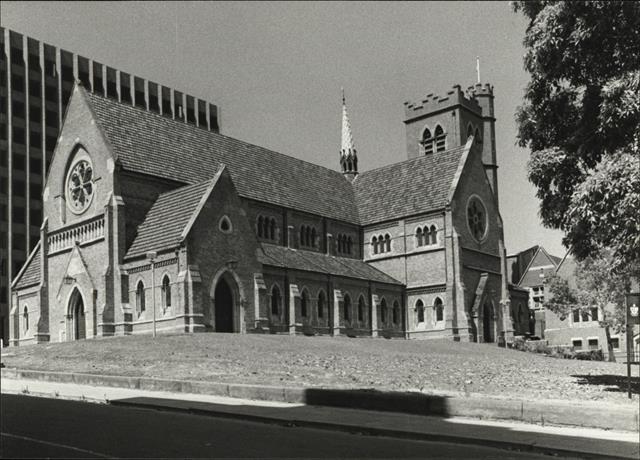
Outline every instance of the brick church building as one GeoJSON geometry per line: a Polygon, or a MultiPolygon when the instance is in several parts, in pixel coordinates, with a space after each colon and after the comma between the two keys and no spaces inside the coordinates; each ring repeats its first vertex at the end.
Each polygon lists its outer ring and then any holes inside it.
{"type": "Polygon", "coordinates": [[[360,173],[343,98],[342,146],[335,171],[85,91],[81,84],[75,84],[43,191],[44,221],[40,230],[40,241],[13,282],[10,321],[10,345],[78,340],[91,337],[162,332],[215,332],[305,334],[423,338],[445,337],[460,341],[501,342],[518,332],[510,307],[501,217],[499,213],[492,86],[478,84],[464,93],[458,85],[442,97],[431,95],[417,104],[405,104],[408,160],[360,173]]]}

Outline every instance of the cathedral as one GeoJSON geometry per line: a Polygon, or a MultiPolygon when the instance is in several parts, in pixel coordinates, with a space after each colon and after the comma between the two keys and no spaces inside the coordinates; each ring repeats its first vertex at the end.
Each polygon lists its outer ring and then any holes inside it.
{"type": "Polygon", "coordinates": [[[502,222],[499,212],[492,86],[480,83],[464,91],[457,84],[445,95],[430,95],[416,103],[405,103],[407,160],[361,173],[343,96],[341,148],[335,171],[90,92],[75,83],[43,191],[43,221],[40,240],[12,284],[10,345],[70,341],[94,337],[136,334],[212,332],[289,334],[428,339],[506,343],[520,329],[507,281],[502,222]]]}

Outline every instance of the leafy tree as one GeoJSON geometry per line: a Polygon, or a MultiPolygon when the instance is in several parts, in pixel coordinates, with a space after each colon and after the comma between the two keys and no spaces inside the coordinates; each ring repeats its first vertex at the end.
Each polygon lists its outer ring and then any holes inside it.
{"type": "Polygon", "coordinates": [[[546,288],[551,294],[549,300],[545,303],[545,307],[555,313],[562,320],[566,319],[574,310],[578,310],[582,313],[590,313],[593,308],[598,308],[598,318],[600,326],[604,326],[609,350],[609,360],[615,361],[611,341],[611,331],[617,333],[622,332],[625,324],[625,293],[630,281],[628,276],[620,271],[612,269],[612,258],[604,253],[596,257],[590,256],[576,263],[575,271],[565,278],[556,274],[545,280],[546,288]]]}
{"type": "Polygon", "coordinates": [[[564,230],[563,242],[578,259],[584,259],[602,247],[612,248],[614,268],[637,269],[640,258],[640,2],[608,1],[579,2],[575,1],[520,1],[512,3],[514,11],[523,13],[530,21],[524,39],[525,48],[524,65],[532,77],[525,90],[524,100],[517,112],[518,144],[532,151],[528,166],[528,178],[537,188],[537,197],[541,200],[540,214],[545,226],[564,230]]]}

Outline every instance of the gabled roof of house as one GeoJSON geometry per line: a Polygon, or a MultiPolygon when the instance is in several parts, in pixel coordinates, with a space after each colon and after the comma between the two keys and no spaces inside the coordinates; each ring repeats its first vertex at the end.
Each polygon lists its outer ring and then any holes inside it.
{"type": "Polygon", "coordinates": [[[296,250],[281,246],[271,244],[261,243],[263,251],[258,251],[260,262],[266,265],[333,275],[373,281],[381,283],[401,285],[402,283],[359,259],[342,258],[305,250],[296,250]]]}
{"type": "Polygon", "coordinates": [[[157,251],[177,247],[184,238],[190,224],[194,221],[202,206],[208,197],[220,174],[213,178],[196,184],[186,186],[161,194],[152,206],[138,230],[137,234],[125,257],[131,258],[143,255],[148,251],[157,251]]]}
{"type": "Polygon", "coordinates": [[[450,191],[462,156],[467,146],[463,145],[446,151],[419,157],[361,173],[354,181],[355,196],[360,215],[360,221],[363,225],[390,220],[443,208],[448,204],[450,191]]]}
{"type": "Polygon", "coordinates": [[[40,242],[38,242],[24,265],[12,283],[12,289],[19,289],[38,284],[41,279],[41,268],[40,259],[41,255],[40,246],[40,242]]]}
{"type": "Polygon", "coordinates": [[[358,223],[358,216],[353,189],[349,181],[339,172],[213,132],[145,110],[121,103],[80,89],[89,102],[96,117],[123,169],[191,184],[200,183],[214,176],[222,162],[227,165],[240,196],[352,223],[358,223]]]}
{"type": "Polygon", "coordinates": [[[559,258],[550,256],[542,246],[538,246],[536,251],[529,261],[528,264],[522,274],[519,285],[529,287],[542,285],[545,277],[554,273],[555,273],[558,265],[557,259],[559,258]]]}

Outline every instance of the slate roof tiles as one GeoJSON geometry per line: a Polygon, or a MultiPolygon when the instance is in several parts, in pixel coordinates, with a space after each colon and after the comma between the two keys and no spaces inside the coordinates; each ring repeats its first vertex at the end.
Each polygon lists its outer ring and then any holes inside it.
{"type": "Polygon", "coordinates": [[[12,289],[19,289],[38,284],[41,278],[40,261],[41,254],[40,247],[40,243],[38,243],[34,249],[34,252],[27,261],[28,265],[23,270],[21,275],[19,275],[19,280],[12,289]]]}

